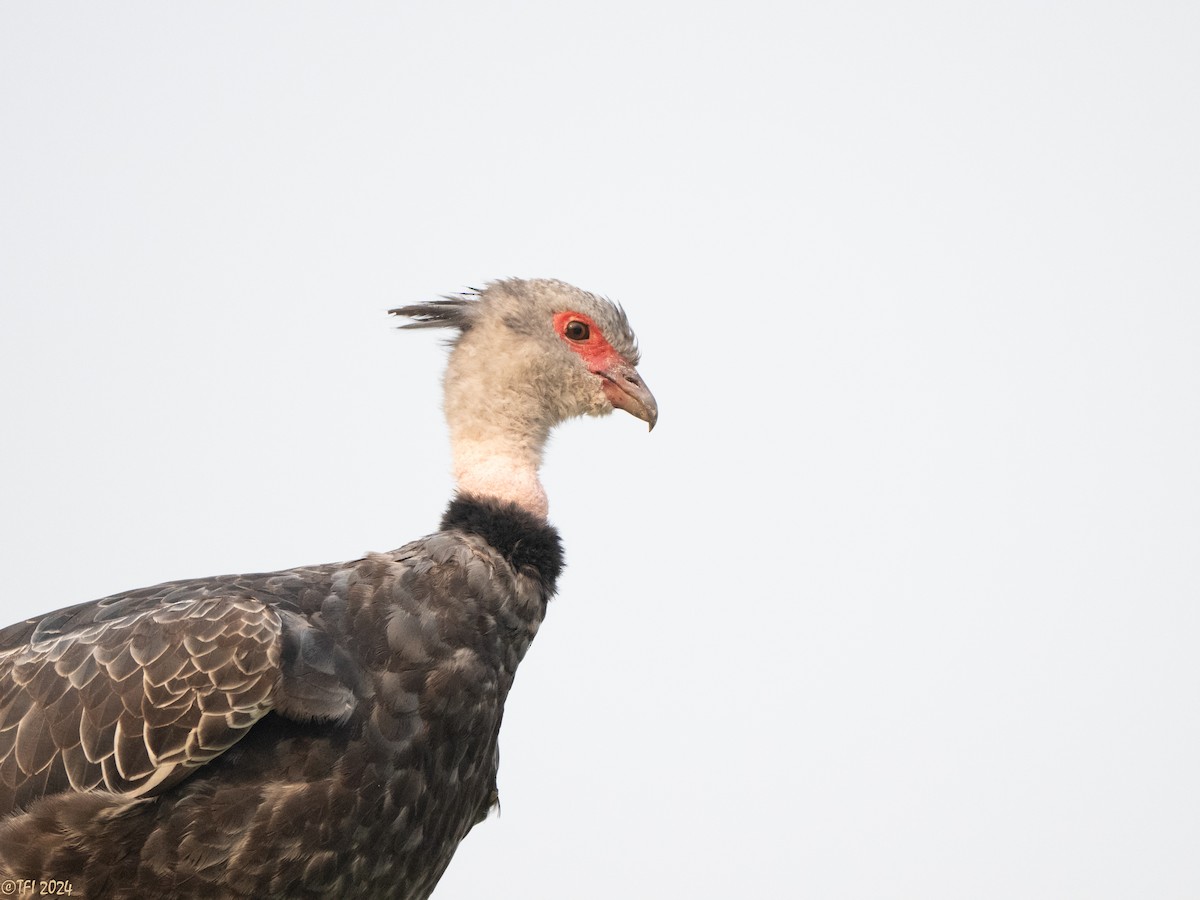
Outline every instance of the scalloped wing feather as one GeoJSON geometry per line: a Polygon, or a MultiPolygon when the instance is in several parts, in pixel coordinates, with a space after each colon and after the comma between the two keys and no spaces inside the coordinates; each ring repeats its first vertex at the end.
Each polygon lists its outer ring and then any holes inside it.
{"type": "Polygon", "coordinates": [[[157,792],[228,749],[272,707],[272,691],[280,676],[281,618],[258,600],[201,594],[163,606],[154,605],[74,630],[35,628],[28,643],[0,652],[0,676],[9,687],[0,698],[0,808],[6,812],[49,793],[103,789],[132,798],[157,792]]]}
{"type": "Polygon", "coordinates": [[[2,643],[24,642],[0,652],[0,811],[7,812],[51,793],[103,789],[129,798],[156,795],[233,746],[269,709],[301,721],[344,720],[354,708],[353,665],[328,637],[302,617],[230,591],[236,586],[219,579],[185,589],[175,584],[69,608],[4,630],[2,643]]]}

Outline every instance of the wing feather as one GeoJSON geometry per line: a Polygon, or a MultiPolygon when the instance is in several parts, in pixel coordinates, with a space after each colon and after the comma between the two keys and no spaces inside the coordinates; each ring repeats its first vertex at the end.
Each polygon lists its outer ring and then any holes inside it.
{"type": "Polygon", "coordinates": [[[230,747],[272,707],[272,690],[280,679],[281,616],[258,599],[229,596],[208,596],[206,590],[174,590],[149,602],[125,605],[125,615],[112,615],[122,604],[96,605],[91,621],[74,624],[70,609],[46,616],[29,632],[27,642],[0,653],[0,808],[5,813],[48,793],[100,789],[138,797],[175,782],[230,747]]]}
{"type": "Polygon", "coordinates": [[[45,796],[66,791],[106,791],[132,798],[156,796],[235,744],[270,710],[299,721],[345,721],[371,687],[355,660],[289,598],[314,590],[327,597],[338,567],[320,567],[256,576],[233,576],[161,585],[59,610],[0,630],[0,817],[45,796]]]}

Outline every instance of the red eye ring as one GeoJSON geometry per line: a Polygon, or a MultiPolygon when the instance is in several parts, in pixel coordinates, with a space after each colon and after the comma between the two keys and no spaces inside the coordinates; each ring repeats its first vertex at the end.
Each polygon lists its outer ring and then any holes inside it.
{"type": "Polygon", "coordinates": [[[565,327],[563,331],[564,336],[570,340],[577,342],[587,341],[590,336],[590,330],[587,324],[578,320],[571,320],[565,327]]]}

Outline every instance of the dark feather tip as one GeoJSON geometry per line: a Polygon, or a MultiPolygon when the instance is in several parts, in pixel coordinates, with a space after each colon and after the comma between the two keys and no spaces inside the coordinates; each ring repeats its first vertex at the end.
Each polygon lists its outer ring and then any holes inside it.
{"type": "Polygon", "coordinates": [[[457,328],[464,331],[470,327],[477,313],[478,302],[474,294],[464,294],[442,299],[390,309],[389,314],[414,320],[398,327],[407,329],[440,327],[457,328]]]}

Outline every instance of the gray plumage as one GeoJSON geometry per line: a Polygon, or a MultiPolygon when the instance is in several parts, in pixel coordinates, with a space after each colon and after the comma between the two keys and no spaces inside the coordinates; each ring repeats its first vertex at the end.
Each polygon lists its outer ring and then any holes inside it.
{"type": "Polygon", "coordinates": [[[546,520],[546,500],[537,473],[549,429],[568,417],[625,409],[654,427],[658,405],[634,368],[636,343],[623,310],[600,298],[558,281],[512,279],[473,294],[396,309],[416,326],[456,328],[444,392],[458,488],[437,532],[394,551],[346,563],[169,583],[55,611],[0,630],[0,879],[70,880],[74,896],[94,898],[428,898],[464,835],[497,802],[498,733],[515,671],[537,631],[563,565],[558,533],[546,520]]]}
{"type": "Polygon", "coordinates": [[[540,323],[541,319],[530,312],[543,312],[549,316],[571,309],[587,314],[603,327],[605,336],[630,364],[636,366],[640,360],[636,337],[623,308],[615,302],[554,279],[506,279],[490,283],[488,287],[393,309],[390,313],[412,320],[398,327],[405,329],[450,328],[465,332],[487,317],[502,320],[507,327],[518,332],[528,332],[540,323]]]}
{"type": "Polygon", "coordinates": [[[385,554],[342,565],[167,584],[74,607],[0,631],[4,742],[0,773],[0,877],[73,878],[76,894],[88,897],[427,897],[468,828],[485,817],[495,799],[496,743],[502,707],[517,668],[544,615],[548,591],[534,568],[519,571],[483,538],[465,531],[446,531],[385,554]]]}

